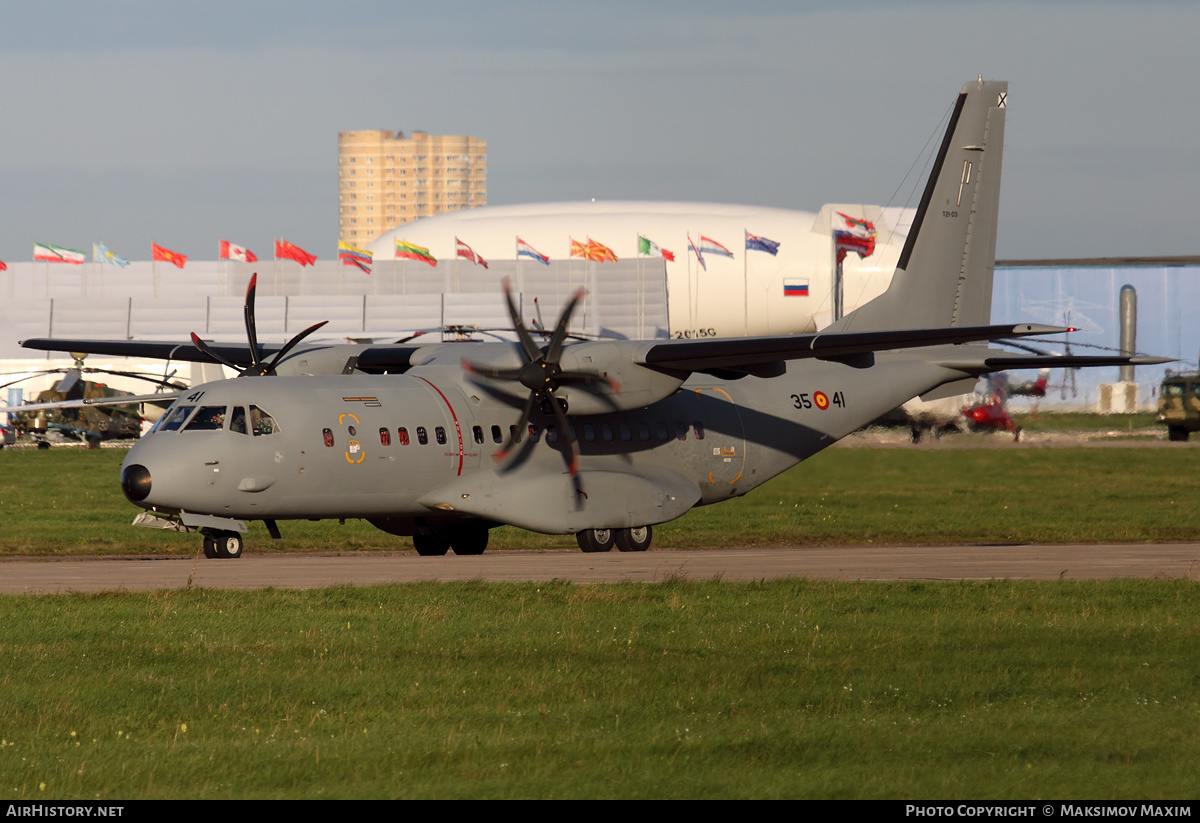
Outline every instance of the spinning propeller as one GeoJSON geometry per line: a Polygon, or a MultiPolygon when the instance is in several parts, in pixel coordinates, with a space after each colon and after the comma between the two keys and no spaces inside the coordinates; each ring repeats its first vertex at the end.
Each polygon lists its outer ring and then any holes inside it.
{"type": "Polygon", "coordinates": [[[263,360],[257,337],[254,310],[257,274],[251,276],[248,287],[244,307],[244,315],[251,360],[251,365],[243,367],[236,364],[218,354],[195,333],[191,334],[192,342],[197,348],[215,361],[239,373],[239,377],[272,375],[276,374],[275,368],[296,345],[308,336],[325,325],[329,321],[323,321],[307,328],[293,337],[268,361],[263,360]]]}
{"type": "Polygon", "coordinates": [[[562,453],[576,492],[585,497],[579,477],[579,446],[567,419],[564,401],[557,398],[554,393],[565,384],[588,385],[602,381],[615,392],[620,390],[613,380],[597,372],[563,370],[561,360],[570,319],[585,291],[581,289],[574,293],[562,312],[547,344],[540,348],[524,324],[512,296],[510,280],[503,280],[504,294],[514,330],[518,337],[526,363],[518,368],[502,368],[463,360],[463,367],[469,373],[496,380],[518,382],[530,392],[517,425],[494,457],[498,462],[504,460],[514,445],[519,444],[527,431],[535,406],[545,414],[554,415],[561,443],[567,444],[562,453]]]}

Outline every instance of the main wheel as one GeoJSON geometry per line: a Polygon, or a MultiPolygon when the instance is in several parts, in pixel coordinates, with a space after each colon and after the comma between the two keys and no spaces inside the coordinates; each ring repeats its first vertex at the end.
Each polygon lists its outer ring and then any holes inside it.
{"type": "Polygon", "coordinates": [[[612,548],[615,541],[616,531],[609,529],[592,529],[582,531],[576,534],[577,542],[583,552],[590,553],[609,552],[612,548]]]}
{"type": "Polygon", "coordinates": [[[462,527],[451,531],[448,537],[450,545],[456,555],[468,556],[481,555],[485,550],[488,543],[489,533],[487,528],[481,526],[477,527],[462,527]]]}
{"type": "Polygon", "coordinates": [[[1168,428],[1168,440],[1174,442],[1183,442],[1188,440],[1189,436],[1188,430],[1182,427],[1173,426],[1168,428]]]}
{"type": "Polygon", "coordinates": [[[434,534],[425,535],[417,534],[412,537],[414,548],[420,556],[438,556],[445,555],[450,548],[450,544],[443,534],[434,534]]]}
{"type": "Polygon", "coordinates": [[[209,559],[215,559],[219,557],[216,540],[212,536],[204,535],[203,542],[203,552],[205,557],[209,559]]]}
{"type": "Polygon", "coordinates": [[[219,558],[229,559],[241,557],[243,549],[243,539],[239,533],[235,532],[221,532],[214,536],[217,554],[219,558]]]}
{"type": "Polygon", "coordinates": [[[616,532],[615,542],[618,549],[623,552],[642,552],[648,549],[652,540],[652,526],[644,526],[627,529],[621,529],[616,532]]]}

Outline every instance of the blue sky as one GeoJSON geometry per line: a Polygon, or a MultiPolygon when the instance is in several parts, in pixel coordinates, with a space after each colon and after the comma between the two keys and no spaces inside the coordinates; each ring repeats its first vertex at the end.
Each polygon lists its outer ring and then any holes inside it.
{"type": "Polygon", "coordinates": [[[222,237],[269,255],[272,237],[283,236],[327,258],[336,246],[336,135],[341,130],[378,128],[473,134],[489,141],[489,201],[494,204],[596,198],[737,202],[817,211],[825,201],[912,205],[920,194],[916,173],[905,176],[939,126],[960,86],[977,75],[1011,81],[997,254],[1002,258],[1200,253],[1191,222],[1199,188],[1200,80],[1192,41],[1200,26],[1200,4],[1051,2],[806,3],[802,2],[514,3],[290,2],[0,2],[0,136],[0,259],[28,260],[34,240],[85,249],[99,239],[126,258],[147,259],[150,240],[199,258],[213,258],[222,237]]]}

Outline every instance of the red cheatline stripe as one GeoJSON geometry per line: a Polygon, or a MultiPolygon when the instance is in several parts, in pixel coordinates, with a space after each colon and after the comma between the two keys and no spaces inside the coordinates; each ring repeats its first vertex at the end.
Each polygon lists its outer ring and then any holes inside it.
{"type": "Polygon", "coordinates": [[[418,378],[429,385],[441,398],[446,405],[451,414],[455,424],[458,443],[458,456],[459,460],[457,476],[461,476],[464,459],[464,452],[461,426],[452,406],[441,390],[426,378],[417,376],[418,378]]]}

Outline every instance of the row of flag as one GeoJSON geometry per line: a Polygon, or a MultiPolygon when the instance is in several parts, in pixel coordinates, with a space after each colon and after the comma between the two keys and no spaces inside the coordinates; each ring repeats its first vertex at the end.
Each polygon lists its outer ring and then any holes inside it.
{"type": "MultiPolygon", "coordinates": [[[[838,212],[833,231],[838,264],[843,261],[847,253],[853,251],[863,259],[874,252],[876,232],[873,223],[838,212]]],[[[570,238],[569,256],[596,262],[616,262],[618,258],[611,248],[588,237],[586,243],[570,238]]],[[[86,254],[80,251],[37,242],[34,247],[34,260],[78,265],[86,262],[86,254]]],[[[702,235],[695,242],[688,233],[688,248],[703,270],[708,269],[703,255],[735,258],[729,248],[712,238],[702,235]]],[[[344,265],[353,266],[369,275],[373,262],[373,253],[339,240],[338,259],[344,265]]],[[[402,239],[396,239],[395,259],[416,260],[436,267],[437,260],[429,249],[402,239]]],[[[289,259],[306,266],[314,263],[318,257],[285,240],[277,239],[275,243],[275,259],[289,259]]],[[[258,258],[250,249],[221,239],[218,258],[246,262],[257,262],[258,258]]],[[[780,242],[745,231],[745,250],[777,255],[780,242]]],[[[638,256],[660,257],[668,261],[675,261],[675,253],[638,234],[638,256]]],[[[98,243],[93,245],[92,262],[126,267],[130,262],[98,243]]],[[[186,264],[187,256],[151,243],[152,260],[171,263],[182,269],[186,264]]],[[[456,256],[487,269],[488,262],[467,244],[456,237],[456,256]]],[[[517,236],[517,257],[527,257],[548,266],[551,259],[517,236]]],[[[0,260],[0,271],[8,268],[0,260]]]]}
{"type": "MultiPolygon", "coordinates": [[[[80,265],[87,262],[87,254],[83,251],[42,243],[34,243],[33,260],[37,262],[57,263],[80,265]]],[[[285,240],[275,240],[275,259],[291,259],[306,267],[317,260],[316,256],[285,240]]],[[[258,262],[258,257],[248,249],[221,239],[219,247],[219,258],[247,262],[258,262]]],[[[103,244],[93,243],[92,262],[102,264],[124,267],[129,266],[129,260],[111,251],[103,244]]],[[[182,269],[186,264],[188,256],[151,242],[151,260],[170,263],[182,269]]],[[[7,265],[0,260],[0,270],[7,270],[7,265]]]]}

